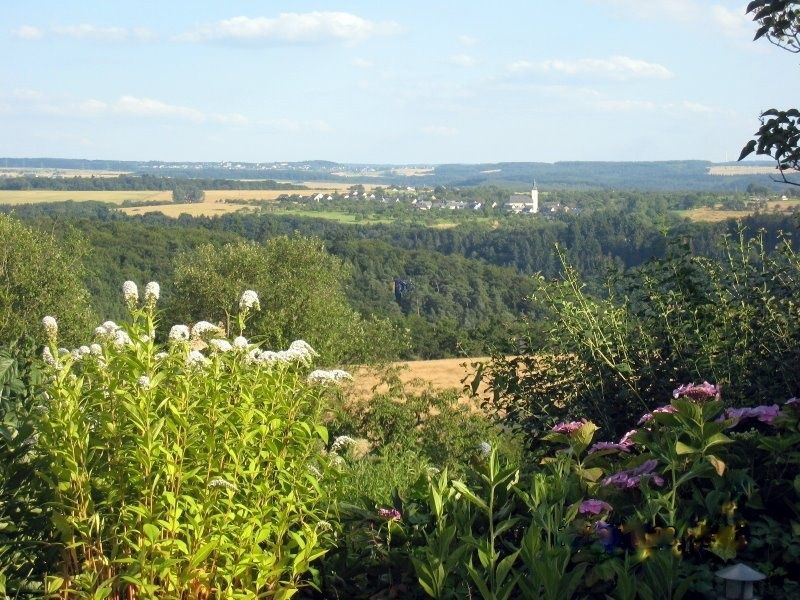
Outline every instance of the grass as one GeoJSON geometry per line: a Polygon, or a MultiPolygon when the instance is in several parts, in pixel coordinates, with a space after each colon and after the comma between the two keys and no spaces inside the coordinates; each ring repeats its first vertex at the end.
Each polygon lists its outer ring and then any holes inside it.
{"type": "Polygon", "coordinates": [[[168,191],[63,191],[41,190],[0,190],[0,204],[18,205],[67,201],[71,200],[76,202],[87,201],[94,201],[120,204],[126,200],[141,202],[163,202],[171,200],[172,194],[168,191]]]}
{"type": "Polygon", "coordinates": [[[348,213],[333,211],[296,210],[279,211],[284,214],[310,218],[324,219],[346,224],[389,224],[397,220],[390,217],[381,217],[373,215],[366,217],[348,213]]]}

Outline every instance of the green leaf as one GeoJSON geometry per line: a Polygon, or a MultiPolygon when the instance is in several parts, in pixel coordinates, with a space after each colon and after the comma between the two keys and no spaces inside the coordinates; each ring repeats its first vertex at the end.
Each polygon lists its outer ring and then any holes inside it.
{"type": "Polygon", "coordinates": [[[503,582],[511,569],[521,550],[517,550],[517,551],[502,559],[497,566],[495,579],[498,585],[502,585],[503,582]]]}
{"type": "Polygon", "coordinates": [[[484,581],[480,574],[474,567],[471,563],[470,565],[467,565],[467,570],[470,576],[484,599],[485,600],[495,600],[487,585],[484,581]]]}
{"type": "Polygon", "coordinates": [[[489,511],[489,508],[485,501],[476,496],[463,482],[457,480],[452,482],[452,486],[464,497],[471,503],[476,506],[488,515],[489,511]]]}
{"type": "Polygon", "coordinates": [[[143,524],[143,532],[147,539],[152,543],[158,538],[160,531],[155,525],[149,523],[143,524]]]}
{"type": "Polygon", "coordinates": [[[678,455],[694,454],[699,453],[699,450],[692,447],[678,440],[675,445],[675,450],[678,455]]]}

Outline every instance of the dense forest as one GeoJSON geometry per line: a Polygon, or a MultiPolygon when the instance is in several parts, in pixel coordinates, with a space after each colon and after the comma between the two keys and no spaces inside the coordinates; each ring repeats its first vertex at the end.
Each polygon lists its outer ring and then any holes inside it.
{"type": "MultiPolygon", "coordinates": [[[[86,252],[87,285],[98,313],[119,317],[118,282],[125,279],[162,281],[168,297],[176,256],[205,244],[220,246],[242,240],[264,243],[279,236],[310,236],[322,240],[328,252],[342,260],[347,267],[345,290],[350,305],[365,317],[388,319],[409,337],[401,356],[423,358],[478,355],[495,351],[511,352],[523,321],[540,322],[543,312],[532,297],[532,274],[552,278],[562,275],[565,261],[584,277],[589,290],[602,294],[604,282],[615,274],[664,256],[673,240],[686,240],[696,255],[720,258],[724,236],[736,236],[739,225],[732,221],[713,224],[688,222],[667,210],[677,202],[697,196],[639,192],[609,193],[604,208],[600,192],[568,192],[561,197],[586,208],[577,214],[560,214],[544,219],[508,219],[491,223],[466,219],[457,227],[437,228],[398,220],[392,223],[355,225],[289,214],[260,213],[171,219],[158,214],[130,218],[102,204],[88,202],[17,206],[13,214],[40,230],[56,232],[58,237],[81,240],[86,252]]],[[[791,232],[798,223],[793,215],[764,215],[745,218],[746,238],[761,232],[767,248],[775,247],[781,232],[791,232]]]]}

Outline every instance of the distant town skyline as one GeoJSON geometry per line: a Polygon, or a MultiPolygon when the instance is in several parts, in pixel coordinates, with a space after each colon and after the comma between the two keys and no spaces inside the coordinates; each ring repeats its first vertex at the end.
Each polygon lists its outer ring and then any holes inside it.
{"type": "Polygon", "coordinates": [[[414,0],[392,2],[138,1],[65,3],[33,0],[6,5],[0,36],[0,156],[35,156],[120,160],[268,162],[321,159],[362,163],[483,163],[512,161],[733,159],[758,126],[757,115],[766,108],[793,106],[799,94],[800,69],[795,56],[763,42],[751,42],[756,27],[744,14],[746,2],[723,0],[567,0],[558,3],[514,1],[499,3],[471,0],[456,4],[414,0]]]}

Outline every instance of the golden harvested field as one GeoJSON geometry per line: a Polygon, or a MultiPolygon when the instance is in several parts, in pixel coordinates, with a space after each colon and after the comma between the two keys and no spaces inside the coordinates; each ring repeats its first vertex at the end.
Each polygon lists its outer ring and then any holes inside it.
{"type": "Polygon", "coordinates": [[[397,175],[411,177],[428,175],[434,172],[434,168],[424,168],[405,167],[399,168],[392,169],[392,172],[397,175]]]}
{"type": "Polygon", "coordinates": [[[222,215],[239,211],[246,211],[255,210],[251,207],[247,207],[240,204],[233,204],[218,202],[210,202],[206,201],[201,203],[188,203],[174,204],[174,203],[132,207],[125,207],[117,209],[129,215],[142,215],[148,213],[162,212],[166,217],[177,218],[182,214],[188,214],[192,216],[215,216],[222,215]]]}
{"type": "Polygon", "coordinates": [[[317,195],[318,193],[331,194],[338,190],[332,188],[317,187],[301,190],[205,190],[205,202],[239,201],[256,200],[275,200],[282,196],[298,195],[302,196],[317,195]]]}
{"type": "Polygon", "coordinates": [[[171,200],[172,194],[168,191],[62,191],[40,190],[23,190],[19,191],[9,190],[0,190],[0,204],[18,205],[51,202],[61,202],[71,200],[79,202],[84,201],[94,201],[120,204],[126,200],[141,202],[162,202],[171,200]]]}
{"type": "MultiPolygon", "coordinates": [[[[753,175],[776,175],[778,172],[774,166],[766,166],[728,165],[723,166],[717,166],[709,167],[708,174],[716,176],[730,176],[753,175]]],[[[787,175],[795,172],[793,171],[787,171],[787,175]]]]}
{"type": "MultiPolygon", "coordinates": [[[[698,222],[718,222],[730,219],[740,219],[752,215],[754,211],[746,210],[742,211],[728,210],[717,210],[704,207],[688,210],[676,211],[682,216],[698,222]]],[[[795,199],[767,201],[767,210],[761,212],[776,213],[787,213],[800,206],[800,200],[795,199]]]]}
{"type": "MultiPolygon", "coordinates": [[[[479,357],[475,358],[459,358],[402,362],[394,363],[394,367],[399,368],[399,378],[405,385],[419,379],[422,387],[429,385],[436,390],[454,389],[460,392],[462,401],[468,401],[467,397],[462,391],[463,386],[462,381],[465,377],[474,377],[475,369],[472,363],[489,361],[489,357],[479,357]]],[[[373,369],[362,367],[353,371],[353,383],[348,384],[348,390],[354,398],[369,398],[374,387],[380,383],[380,377],[373,369]]],[[[386,391],[389,387],[384,384],[377,388],[377,391],[386,391]]],[[[482,388],[478,393],[482,393],[486,390],[482,388]]]]}

